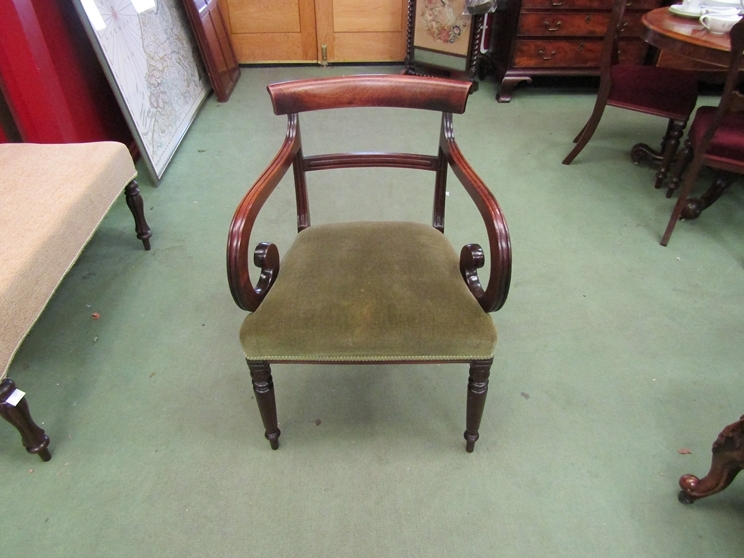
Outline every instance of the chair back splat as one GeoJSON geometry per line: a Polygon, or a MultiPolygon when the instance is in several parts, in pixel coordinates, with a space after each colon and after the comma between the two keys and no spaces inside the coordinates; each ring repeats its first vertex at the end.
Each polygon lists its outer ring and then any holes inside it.
{"type": "Polygon", "coordinates": [[[297,81],[270,85],[268,89],[275,114],[288,116],[287,134],[278,153],[239,203],[230,228],[227,253],[228,281],[237,306],[251,312],[245,319],[240,333],[267,439],[276,450],[279,434],[270,364],[291,362],[337,364],[462,362],[470,364],[466,416],[466,451],[472,451],[477,440],[497,334],[488,312],[501,309],[508,295],[511,273],[511,245],[506,222],[495,198],[461,153],[453,133],[453,114],[464,113],[471,86],[469,82],[414,76],[390,75],[365,75],[297,81]],[[306,178],[306,172],[354,167],[390,167],[434,172],[434,197],[432,223],[365,221],[311,225],[306,178]],[[303,155],[299,118],[302,112],[360,107],[384,107],[436,111],[442,113],[437,154],[359,152],[303,155]],[[262,206],[292,166],[297,208],[297,237],[282,259],[275,244],[263,241],[251,252],[251,231],[262,206]],[[489,279],[483,286],[477,272],[486,265],[484,251],[478,244],[466,244],[458,255],[443,233],[448,172],[450,168],[480,213],[488,236],[489,279]],[[261,271],[254,287],[249,274],[250,258],[261,271]]]}

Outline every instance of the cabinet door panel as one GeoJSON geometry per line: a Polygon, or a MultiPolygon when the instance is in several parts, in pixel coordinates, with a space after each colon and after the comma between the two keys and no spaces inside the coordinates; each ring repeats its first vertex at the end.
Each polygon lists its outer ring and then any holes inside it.
{"type": "Polygon", "coordinates": [[[317,60],[314,0],[219,0],[224,10],[238,61],[242,63],[269,62],[304,62],[317,60]]]}
{"type": "Polygon", "coordinates": [[[333,0],[333,21],[334,31],[338,33],[355,32],[401,32],[403,4],[398,0],[367,0],[361,3],[357,0],[333,0]]]}
{"type": "Polygon", "coordinates": [[[219,0],[228,23],[231,37],[239,63],[322,61],[324,51],[329,62],[346,62],[403,61],[405,57],[408,0],[219,0]]]}
{"type": "Polygon", "coordinates": [[[231,16],[231,24],[233,33],[258,33],[301,32],[299,12],[299,0],[253,0],[249,2],[242,0],[227,0],[231,16]]]}
{"type": "Polygon", "coordinates": [[[356,0],[315,0],[319,60],[322,56],[322,45],[326,45],[327,58],[329,62],[403,61],[405,54],[407,27],[407,0],[367,0],[363,2],[356,0]]]}

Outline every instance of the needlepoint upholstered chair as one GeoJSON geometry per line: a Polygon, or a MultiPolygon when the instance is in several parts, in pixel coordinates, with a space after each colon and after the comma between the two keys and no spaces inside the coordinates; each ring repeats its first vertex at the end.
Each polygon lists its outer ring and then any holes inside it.
{"type": "Polygon", "coordinates": [[[478,436],[497,333],[489,313],[502,307],[509,289],[511,269],[511,245],[506,223],[496,199],[464,158],[454,139],[452,113],[464,113],[471,83],[401,74],[326,78],[274,84],[268,87],[275,115],[288,115],[288,129],[281,149],[238,206],[230,228],[227,252],[228,280],[236,304],[249,312],[239,332],[268,441],[277,450],[279,431],[270,364],[275,363],[356,364],[469,362],[465,437],[467,451],[472,451],[478,436]],[[432,225],[412,222],[361,221],[310,226],[306,172],[353,167],[389,167],[433,171],[434,208],[432,225]],[[442,112],[438,155],[387,153],[343,153],[303,156],[298,114],[325,108],[391,107],[442,112]],[[251,255],[261,273],[254,286],[249,275],[251,231],[262,206],[291,166],[296,194],[298,235],[281,261],[276,245],[262,241],[251,255]],[[453,171],[479,211],[487,229],[490,254],[488,286],[482,287],[476,270],[484,266],[484,253],[478,244],[465,245],[459,257],[443,233],[448,166],[453,171]]]}
{"type": "Polygon", "coordinates": [[[697,110],[686,140],[675,167],[669,190],[679,189],[679,194],[661,241],[662,246],[667,245],[679,219],[695,219],[706,208],[716,201],[744,170],[744,96],[741,92],[743,81],[740,69],[744,63],[744,19],[730,30],[731,55],[724,89],[718,107],[704,106],[697,110]],[[719,171],[710,188],[699,198],[689,198],[699,173],[704,165],[719,171]]]}
{"type": "MultiPolygon", "coordinates": [[[[607,105],[662,117],[668,119],[668,127],[662,141],[660,154],[642,142],[633,146],[631,153],[634,163],[649,158],[659,163],[655,184],[656,189],[662,186],[674,157],[689,117],[696,104],[698,87],[695,75],[691,71],[652,66],[619,64],[619,51],[623,42],[622,35],[628,24],[623,18],[627,0],[615,0],[601,55],[599,92],[591,116],[574,140],[575,146],[562,162],[567,165],[582,151],[595,132],[607,105]]],[[[671,191],[667,191],[667,197],[671,197],[671,191]]]]}

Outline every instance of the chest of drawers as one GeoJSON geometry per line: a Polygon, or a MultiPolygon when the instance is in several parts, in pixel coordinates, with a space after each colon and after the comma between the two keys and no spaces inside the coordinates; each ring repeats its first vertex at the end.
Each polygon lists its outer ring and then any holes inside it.
{"type": "MultiPolygon", "coordinates": [[[[523,81],[530,82],[533,76],[543,75],[564,76],[598,75],[602,43],[608,25],[614,0],[509,0],[505,10],[495,13],[491,47],[488,59],[501,83],[497,98],[498,102],[509,102],[514,86],[523,81]]],[[[628,0],[626,9],[620,45],[620,63],[641,64],[645,62],[648,46],[640,39],[641,17],[644,13],[661,5],[663,0],[628,0]]]]}

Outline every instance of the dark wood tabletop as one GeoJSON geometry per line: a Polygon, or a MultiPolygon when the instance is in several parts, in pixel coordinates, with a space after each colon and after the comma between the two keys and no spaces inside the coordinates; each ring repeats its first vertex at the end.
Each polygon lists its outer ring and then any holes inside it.
{"type": "Polygon", "coordinates": [[[660,49],[666,50],[691,59],[724,67],[728,67],[730,52],[730,42],[728,33],[720,35],[711,33],[696,19],[686,18],[672,14],[667,7],[652,10],[643,15],[642,20],[643,26],[641,37],[650,44],[660,49]]]}

